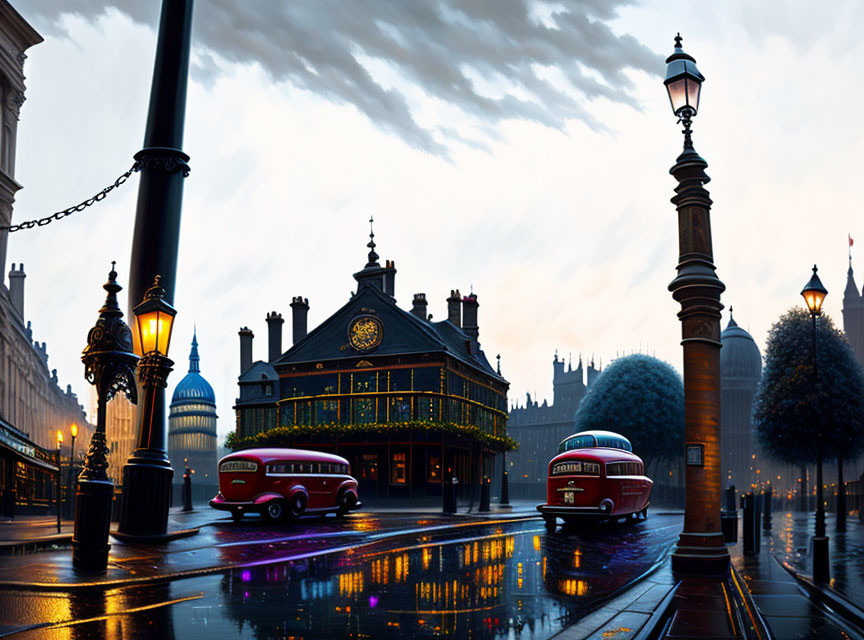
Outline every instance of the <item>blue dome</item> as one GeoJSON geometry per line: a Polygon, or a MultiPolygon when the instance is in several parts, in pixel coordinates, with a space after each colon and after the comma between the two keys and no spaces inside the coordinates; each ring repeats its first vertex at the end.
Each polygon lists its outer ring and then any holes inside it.
{"type": "Polygon", "coordinates": [[[201,401],[206,401],[215,404],[215,394],[210,384],[197,372],[190,372],[182,379],[175,389],[172,398],[172,404],[182,401],[192,400],[201,401]]]}
{"type": "Polygon", "coordinates": [[[215,405],[215,394],[210,384],[200,375],[197,336],[197,331],[193,336],[192,346],[190,354],[190,366],[189,371],[185,377],[178,383],[173,393],[171,405],[181,402],[187,402],[191,401],[200,402],[208,402],[215,405]]]}

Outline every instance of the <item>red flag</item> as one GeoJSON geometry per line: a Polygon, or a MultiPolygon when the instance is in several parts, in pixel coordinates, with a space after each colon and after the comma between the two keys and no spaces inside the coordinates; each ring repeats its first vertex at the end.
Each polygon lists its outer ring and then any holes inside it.
{"type": "Polygon", "coordinates": [[[851,237],[851,234],[848,235],[849,241],[849,246],[852,247],[854,243],[854,241],[851,237]]]}

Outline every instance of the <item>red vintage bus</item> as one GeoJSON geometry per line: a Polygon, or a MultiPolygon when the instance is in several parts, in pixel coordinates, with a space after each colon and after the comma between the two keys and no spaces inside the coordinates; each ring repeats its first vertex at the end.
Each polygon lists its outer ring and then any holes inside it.
{"type": "Polygon", "coordinates": [[[219,463],[219,491],[210,504],[215,509],[230,511],[235,521],[239,521],[248,512],[259,512],[264,519],[273,522],[291,518],[295,519],[304,514],[322,515],[333,511],[339,517],[361,506],[358,496],[356,479],[349,475],[349,463],[342,457],[322,452],[285,448],[261,448],[238,451],[222,458],[219,463]]]}
{"type": "Polygon", "coordinates": [[[653,482],[644,475],[644,466],[642,460],[632,453],[631,442],[622,436],[608,431],[584,431],[568,437],[559,444],[559,453],[549,462],[547,488],[547,503],[536,506],[543,516],[549,531],[554,531],[559,517],[567,524],[586,518],[612,519],[624,516],[647,517],[650,494],[653,482]]]}

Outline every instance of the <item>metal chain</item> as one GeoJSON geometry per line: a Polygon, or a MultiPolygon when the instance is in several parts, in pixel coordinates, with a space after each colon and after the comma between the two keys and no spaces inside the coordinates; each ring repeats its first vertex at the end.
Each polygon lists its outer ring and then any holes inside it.
{"type": "Polygon", "coordinates": [[[76,212],[82,211],[86,208],[104,199],[110,192],[124,184],[133,173],[139,171],[141,167],[140,162],[136,162],[131,168],[120,176],[110,185],[105,188],[97,194],[76,205],[42,218],[26,221],[16,225],[4,226],[0,226],[0,231],[7,231],[11,233],[19,230],[28,229],[45,226],[54,221],[59,220],[76,212]]]}

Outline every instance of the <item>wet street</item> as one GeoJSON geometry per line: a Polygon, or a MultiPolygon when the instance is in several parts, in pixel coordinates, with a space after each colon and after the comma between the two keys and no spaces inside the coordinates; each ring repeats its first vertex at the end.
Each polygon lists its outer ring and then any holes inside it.
{"type": "MultiPolygon", "coordinates": [[[[249,524],[218,523],[208,535],[214,544],[205,549],[191,537],[183,553],[209,554],[230,568],[210,570],[168,581],[107,588],[32,591],[23,589],[0,591],[0,632],[19,638],[395,638],[448,636],[458,638],[547,638],[576,621],[652,567],[674,543],[683,523],[680,515],[651,515],[647,521],[561,530],[548,535],[539,519],[477,523],[355,514],[344,526],[331,521],[305,521],[288,531],[249,524]]],[[[130,550],[126,562],[138,561],[130,550]]],[[[152,552],[142,557],[155,561],[152,552]]]]}

